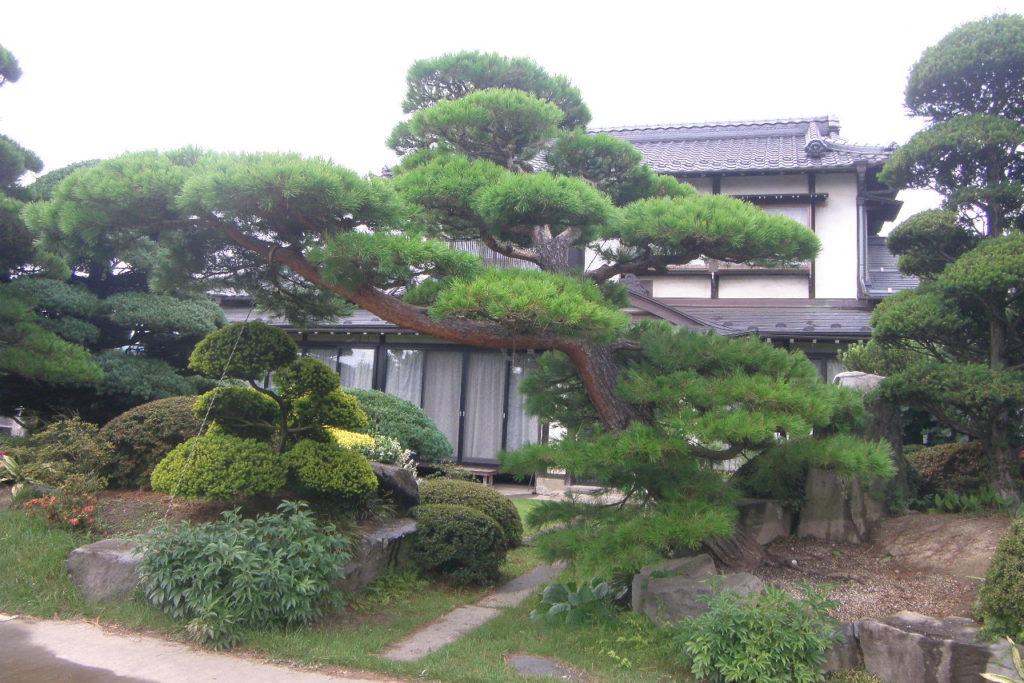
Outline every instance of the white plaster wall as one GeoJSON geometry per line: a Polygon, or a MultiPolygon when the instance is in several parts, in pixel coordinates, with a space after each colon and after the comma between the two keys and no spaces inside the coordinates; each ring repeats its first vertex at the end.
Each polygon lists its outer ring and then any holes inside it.
{"type": "Polygon", "coordinates": [[[829,194],[826,202],[816,208],[815,221],[815,230],[822,244],[822,250],[815,262],[815,298],[857,298],[857,186],[855,173],[821,174],[817,175],[816,192],[829,194]]]}
{"type": "Polygon", "coordinates": [[[712,179],[705,177],[703,178],[685,178],[681,179],[681,182],[687,183],[692,185],[699,191],[703,193],[711,193],[713,188],[712,179]]]}
{"type": "Polygon", "coordinates": [[[761,194],[780,193],[784,194],[805,193],[809,190],[807,176],[803,174],[777,176],[773,175],[763,176],[724,176],[721,181],[721,194],[761,194]]]}
{"type": "Polygon", "coordinates": [[[709,298],[711,294],[711,282],[710,277],[687,276],[685,277],[659,277],[653,278],[653,297],[661,297],[709,298]]]}
{"type": "Polygon", "coordinates": [[[808,277],[803,275],[757,276],[730,275],[720,274],[719,283],[719,298],[808,298],[808,277]]]}

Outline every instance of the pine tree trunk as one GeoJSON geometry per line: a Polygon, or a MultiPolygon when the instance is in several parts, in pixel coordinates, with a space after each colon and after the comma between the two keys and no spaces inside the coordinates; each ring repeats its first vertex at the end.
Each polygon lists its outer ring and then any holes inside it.
{"type": "Polygon", "coordinates": [[[618,370],[613,355],[612,347],[607,344],[592,344],[582,343],[578,347],[567,352],[574,363],[591,400],[604,426],[611,431],[621,431],[634,421],[642,419],[633,406],[620,398],[617,393],[618,379],[618,370]]]}
{"type": "Polygon", "coordinates": [[[1020,459],[1017,449],[1010,444],[1009,433],[1009,420],[1001,419],[993,420],[986,446],[988,458],[988,474],[989,484],[995,493],[1005,498],[1009,498],[1014,501],[1014,508],[1021,503],[1021,474],[1020,459]]]}

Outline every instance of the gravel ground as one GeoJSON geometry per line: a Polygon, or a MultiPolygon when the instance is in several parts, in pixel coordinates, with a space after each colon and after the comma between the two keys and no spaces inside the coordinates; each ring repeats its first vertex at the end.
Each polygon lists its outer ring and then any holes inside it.
{"type": "Polygon", "coordinates": [[[867,617],[883,617],[907,610],[935,617],[956,616],[971,617],[982,575],[998,539],[1009,525],[1007,516],[969,517],[959,515],[912,515],[883,521],[874,535],[876,542],[863,545],[831,544],[819,541],[793,538],[781,539],[768,546],[768,550],[783,561],[781,566],[765,566],[754,572],[762,579],[798,595],[800,585],[809,583],[834,585],[830,596],[840,603],[833,614],[842,621],[853,621],[867,617]],[[942,547],[941,557],[933,551],[942,547]]]}

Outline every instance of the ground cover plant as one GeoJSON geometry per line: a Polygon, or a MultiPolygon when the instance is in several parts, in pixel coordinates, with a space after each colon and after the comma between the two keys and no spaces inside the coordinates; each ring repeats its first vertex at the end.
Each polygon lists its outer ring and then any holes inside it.
{"type": "Polygon", "coordinates": [[[984,623],[988,632],[995,635],[1012,637],[1019,642],[1024,640],[1024,518],[1017,518],[1000,541],[985,577],[980,593],[981,612],[984,623]]]}

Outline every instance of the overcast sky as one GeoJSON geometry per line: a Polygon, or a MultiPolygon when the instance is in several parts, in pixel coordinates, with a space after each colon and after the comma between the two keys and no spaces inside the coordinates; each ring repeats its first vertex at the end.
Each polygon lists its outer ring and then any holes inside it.
{"type": "Polygon", "coordinates": [[[902,93],[908,70],[924,50],[960,24],[999,12],[1024,12],[1024,0],[808,2],[704,2],[697,9],[687,0],[609,3],[519,0],[514,2],[400,1],[378,2],[136,0],[132,2],[26,0],[4,6],[0,43],[15,54],[25,74],[20,81],[0,88],[0,131],[38,153],[50,171],[79,160],[110,157],[125,151],[193,145],[221,151],[292,151],[326,157],[361,173],[376,172],[394,160],[383,141],[400,117],[405,71],[414,60],[463,49],[531,57],[551,72],[567,75],[579,86],[598,126],[755,119],[832,114],[840,119],[843,137],[862,143],[904,142],[922,123],[904,115],[902,93]]]}

